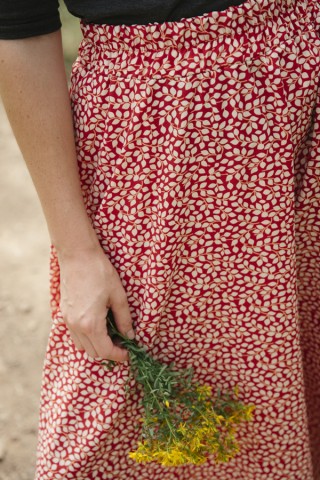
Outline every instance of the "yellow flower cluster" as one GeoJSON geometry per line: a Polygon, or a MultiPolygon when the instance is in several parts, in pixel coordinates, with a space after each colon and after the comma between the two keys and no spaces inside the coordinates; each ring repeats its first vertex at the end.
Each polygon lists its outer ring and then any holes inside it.
{"type": "MultiPolygon", "coordinates": [[[[239,452],[239,448],[235,438],[235,431],[234,424],[238,423],[242,420],[252,420],[252,413],[255,407],[251,405],[246,406],[242,405],[241,408],[235,408],[227,415],[217,414],[212,407],[212,402],[209,401],[203,402],[211,397],[211,387],[207,385],[198,385],[196,388],[197,396],[199,401],[198,406],[193,405],[192,408],[198,411],[192,422],[180,422],[176,429],[174,439],[163,441],[156,438],[146,440],[142,442],[138,442],[138,450],[129,453],[130,458],[138,462],[145,462],[156,461],[165,466],[176,466],[190,463],[195,464],[200,464],[206,462],[208,454],[215,454],[215,462],[225,462],[234,457],[239,452]],[[198,407],[202,404],[202,408],[198,407]]],[[[235,395],[239,394],[236,388],[235,395]]]]}
{"type": "MultiPolygon", "coordinates": [[[[193,380],[193,368],[176,370],[173,364],[167,365],[150,356],[148,352],[134,340],[129,339],[118,332],[111,315],[108,325],[111,335],[120,336],[123,344],[128,350],[130,355],[130,369],[143,393],[141,402],[144,408],[144,416],[140,419],[141,435],[142,440],[138,442],[138,449],[129,453],[129,457],[139,463],[155,461],[165,466],[176,466],[188,464],[201,464],[207,460],[208,455],[212,454],[216,462],[225,462],[234,457],[239,451],[239,447],[235,437],[236,431],[234,426],[242,421],[251,421],[253,416],[254,405],[245,405],[238,399],[239,393],[237,385],[234,389],[234,398],[229,393],[222,395],[219,389],[215,396],[210,385],[201,385],[193,380]]],[[[112,370],[114,362],[110,361],[105,367],[112,370]]]]}

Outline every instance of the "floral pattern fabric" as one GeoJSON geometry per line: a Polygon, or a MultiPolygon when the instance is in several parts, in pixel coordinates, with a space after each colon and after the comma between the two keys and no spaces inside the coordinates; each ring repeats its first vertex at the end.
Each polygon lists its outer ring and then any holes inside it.
{"type": "Polygon", "coordinates": [[[83,38],[72,72],[70,90],[81,184],[86,207],[104,250],[117,269],[127,293],[137,339],[155,357],[166,363],[175,362],[178,368],[193,366],[196,380],[223,391],[239,386],[239,399],[256,405],[253,421],[240,426],[237,437],[241,451],[228,463],[216,464],[213,457],[201,465],[164,467],[156,463],[138,464],[127,455],[138,446],[141,391],[131,377],[129,394],[123,388],[129,376],[129,362],[118,364],[109,372],[98,361],[75,349],[59,309],[59,267],[55,250],[51,248],[50,273],[52,324],[43,371],[36,480],[58,479],[105,480],[320,480],[320,53],[320,7],[317,0],[248,0],[240,5],[180,21],[139,25],[106,25],[82,24],[83,38]]]}

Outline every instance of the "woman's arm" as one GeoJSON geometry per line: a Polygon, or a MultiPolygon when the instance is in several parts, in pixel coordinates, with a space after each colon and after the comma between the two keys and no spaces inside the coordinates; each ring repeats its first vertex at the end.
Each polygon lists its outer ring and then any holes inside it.
{"type": "Polygon", "coordinates": [[[57,31],[52,33],[18,40],[0,40],[0,91],[8,117],[38,194],[46,219],[51,240],[57,250],[61,272],[61,310],[76,346],[80,349],[85,349],[89,355],[121,361],[128,359],[127,351],[114,345],[107,334],[105,317],[108,305],[112,308],[118,328],[124,335],[131,328],[132,322],[126,295],[118,275],[111,263],[103,252],[85,209],[80,186],[76,157],[71,108],[63,60],[61,32],[57,31]]]}
{"type": "Polygon", "coordinates": [[[46,218],[52,242],[61,253],[73,252],[78,248],[95,248],[97,241],[84,208],[75,159],[75,149],[70,104],[62,59],[60,31],[53,33],[21,40],[0,41],[0,91],[12,127],[38,193],[46,218]]]}

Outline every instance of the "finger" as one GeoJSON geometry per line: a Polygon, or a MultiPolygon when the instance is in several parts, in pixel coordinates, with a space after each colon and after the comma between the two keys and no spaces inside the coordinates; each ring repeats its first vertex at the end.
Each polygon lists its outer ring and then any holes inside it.
{"type": "Polygon", "coordinates": [[[110,295],[109,304],[113,314],[117,329],[123,335],[133,339],[135,335],[133,328],[133,324],[130,311],[126,293],[121,283],[120,282],[119,288],[112,292],[112,295],[110,295]]]}
{"type": "Polygon", "coordinates": [[[71,329],[68,326],[69,333],[72,340],[75,346],[78,350],[83,351],[84,349],[84,348],[80,340],[78,335],[71,329]]]}
{"type": "Polygon", "coordinates": [[[105,331],[100,331],[90,338],[91,342],[93,345],[99,357],[103,359],[107,359],[112,360],[119,362],[128,361],[129,359],[129,355],[127,350],[116,345],[113,342],[107,333],[107,329],[103,330],[105,331]]]}
{"type": "Polygon", "coordinates": [[[90,338],[84,334],[78,333],[78,336],[86,352],[90,357],[95,358],[99,356],[90,338]]]}

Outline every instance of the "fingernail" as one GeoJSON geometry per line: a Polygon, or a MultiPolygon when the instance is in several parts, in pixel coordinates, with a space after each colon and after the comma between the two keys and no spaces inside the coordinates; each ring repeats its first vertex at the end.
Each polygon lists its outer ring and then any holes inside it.
{"type": "Polygon", "coordinates": [[[130,329],[126,334],[126,335],[129,339],[133,339],[135,338],[135,334],[133,329],[130,329]]]}

